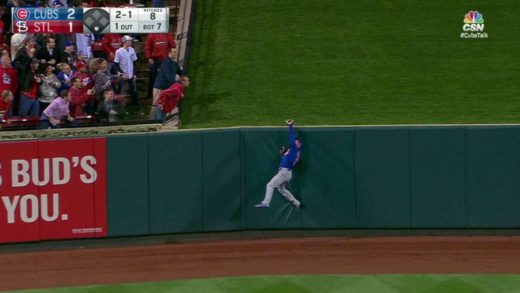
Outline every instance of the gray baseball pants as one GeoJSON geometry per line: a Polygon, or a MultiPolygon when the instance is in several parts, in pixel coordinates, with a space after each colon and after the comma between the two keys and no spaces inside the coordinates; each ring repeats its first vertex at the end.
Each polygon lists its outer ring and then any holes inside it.
{"type": "Polygon", "coordinates": [[[290,191],[286,189],[286,184],[291,180],[292,176],[292,171],[285,168],[280,168],[278,172],[269,182],[266,187],[266,193],[263,201],[262,202],[263,204],[270,205],[272,199],[273,193],[275,188],[289,201],[294,204],[295,203],[299,204],[298,200],[294,197],[290,191]]]}

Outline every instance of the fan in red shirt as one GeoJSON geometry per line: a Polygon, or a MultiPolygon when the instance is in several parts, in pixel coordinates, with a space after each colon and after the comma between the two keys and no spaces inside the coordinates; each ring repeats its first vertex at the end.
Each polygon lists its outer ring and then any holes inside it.
{"type": "Polygon", "coordinates": [[[87,99],[85,102],[85,109],[86,114],[93,115],[95,111],[96,107],[96,95],[89,95],[88,92],[94,87],[93,76],[88,72],[86,64],[81,61],[76,63],[76,66],[78,70],[73,76],[72,78],[76,77],[80,78],[82,94],[87,94],[87,99]]]}
{"type": "Polygon", "coordinates": [[[6,54],[0,57],[0,94],[5,90],[9,90],[13,93],[17,91],[18,85],[18,77],[17,72],[12,66],[10,56],[6,54]]]}
{"type": "Polygon", "coordinates": [[[153,59],[165,60],[168,56],[169,50],[171,48],[175,48],[176,44],[174,39],[171,33],[159,33],[157,34],[149,34],[147,37],[145,47],[145,54],[148,60],[153,59]]]}
{"type": "Polygon", "coordinates": [[[154,118],[157,120],[166,121],[169,113],[173,111],[182,100],[184,96],[184,89],[188,87],[190,82],[189,78],[186,76],[181,76],[181,82],[176,82],[169,88],[161,92],[155,106],[155,113],[154,118]]]}
{"type": "Polygon", "coordinates": [[[117,49],[121,48],[123,44],[121,35],[116,33],[111,33],[109,34],[104,34],[101,41],[102,45],[102,50],[107,56],[108,61],[113,63],[114,61],[115,53],[117,49]]]}
{"type": "Polygon", "coordinates": [[[69,104],[70,114],[73,118],[74,117],[85,115],[85,107],[87,103],[91,98],[90,96],[94,94],[94,90],[92,89],[86,91],[88,92],[84,92],[82,88],[81,79],[78,77],[74,77],[72,80],[72,86],[69,91],[71,96],[71,99],[69,104]]]}
{"type": "Polygon", "coordinates": [[[73,74],[72,78],[79,77],[81,81],[82,87],[82,89],[85,93],[94,86],[93,82],[92,75],[88,72],[86,64],[83,62],[77,62],[75,66],[79,70],[73,74]]]}

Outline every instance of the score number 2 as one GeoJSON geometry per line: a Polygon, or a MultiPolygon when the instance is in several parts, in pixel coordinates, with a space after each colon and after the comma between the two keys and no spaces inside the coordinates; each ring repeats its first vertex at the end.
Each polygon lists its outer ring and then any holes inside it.
{"type": "Polygon", "coordinates": [[[74,16],[75,10],[71,8],[70,8],[66,11],[68,12],[67,19],[72,20],[74,20],[74,16]]]}

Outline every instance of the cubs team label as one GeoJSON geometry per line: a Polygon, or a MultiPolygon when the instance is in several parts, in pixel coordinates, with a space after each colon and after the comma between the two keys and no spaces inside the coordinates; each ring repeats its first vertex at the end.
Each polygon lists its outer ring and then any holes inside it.
{"type": "Polygon", "coordinates": [[[55,239],[106,237],[106,142],[104,138],[87,138],[85,139],[53,140],[22,142],[10,142],[0,143],[0,243],[11,242],[22,242],[55,239]]]}

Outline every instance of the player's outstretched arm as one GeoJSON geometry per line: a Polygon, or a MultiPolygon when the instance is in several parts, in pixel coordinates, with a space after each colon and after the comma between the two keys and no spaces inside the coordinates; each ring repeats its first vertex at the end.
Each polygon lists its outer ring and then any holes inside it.
{"type": "Polygon", "coordinates": [[[286,123],[289,127],[289,144],[292,148],[293,147],[295,139],[295,134],[293,128],[294,120],[292,119],[288,119],[287,118],[286,123]]]}

